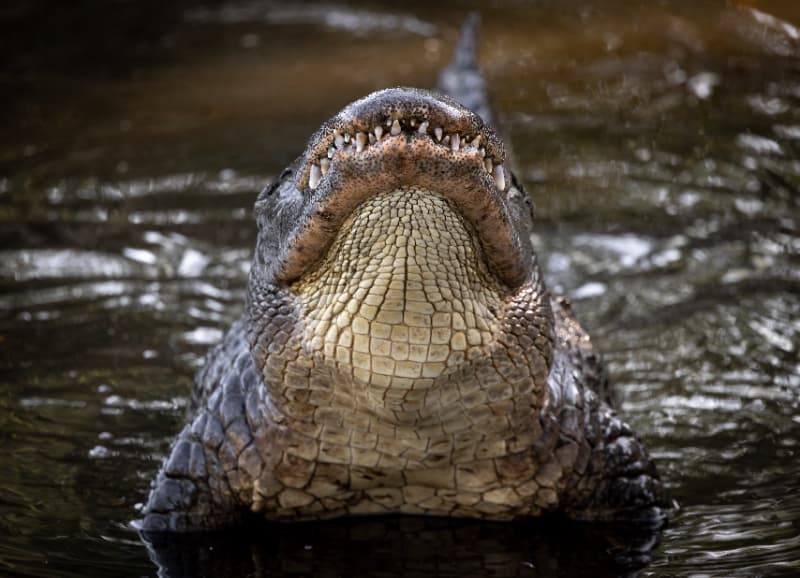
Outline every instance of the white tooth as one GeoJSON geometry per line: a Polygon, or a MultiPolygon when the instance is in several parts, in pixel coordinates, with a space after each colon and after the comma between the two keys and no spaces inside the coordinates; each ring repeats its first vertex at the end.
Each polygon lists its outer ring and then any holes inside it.
{"type": "Polygon", "coordinates": [[[349,143],[351,139],[351,137],[349,133],[345,133],[343,138],[345,143],[349,143]]]}
{"type": "Polygon", "coordinates": [[[416,126],[416,119],[414,119],[412,118],[409,122],[409,123],[412,128],[416,126]]]}
{"type": "Polygon", "coordinates": [[[485,158],[486,154],[486,151],[484,147],[480,147],[479,150],[479,152],[482,158],[485,158]]]}
{"type": "Polygon", "coordinates": [[[369,133],[368,136],[369,144],[371,145],[373,145],[378,141],[373,133],[369,133]]]}
{"type": "Polygon", "coordinates": [[[335,148],[331,146],[331,147],[328,148],[327,155],[328,158],[333,158],[333,157],[335,153],[335,148]]]}
{"type": "Polygon", "coordinates": [[[383,133],[383,128],[379,126],[376,126],[374,130],[375,135],[378,142],[381,138],[383,133]]]}
{"type": "Polygon", "coordinates": [[[460,145],[460,137],[458,133],[456,133],[451,136],[451,149],[454,153],[455,152],[459,151],[460,145]]]}
{"type": "Polygon", "coordinates": [[[504,191],[506,186],[503,164],[498,164],[500,165],[495,166],[492,173],[492,176],[496,183],[497,187],[500,191],[504,191]]]}
{"type": "Polygon", "coordinates": [[[330,160],[327,158],[323,158],[321,159],[320,160],[320,167],[321,175],[324,176],[326,175],[330,168],[330,160]]]}
{"type": "Polygon", "coordinates": [[[363,151],[367,141],[367,135],[362,132],[358,132],[355,137],[356,147],[356,152],[361,152],[363,151]]]}
{"type": "Polygon", "coordinates": [[[478,148],[480,144],[481,140],[481,135],[479,134],[471,141],[469,146],[474,149],[478,148]]]}
{"type": "Polygon", "coordinates": [[[322,176],[320,166],[316,164],[312,164],[310,171],[309,180],[309,186],[311,189],[315,189],[319,183],[322,176]]]}
{"type": "Polygon", "coordinates": [[[400,134],[401,130],[400,124],[398,120],[396,119],[392,122],[390,133],[393,136],[400,134]]]}
{"type": "Polygon", "coordinates": [[[388,118],[387,119],[385,123],[387,127],[390,127],[392,124],[392,119],[388,118]]]}
{"type": "Polygon", "coordinates": [[[334,132],[334,143],[337,148],[341,148],[345,142],[344,138],[342,134],[338,132],[334,132]]]}
{"type": "Polygon", "coordinates": [[[485,158],[484,160],[484,164],[486,171],[490,174],[492,174],[493,166],[492,160],[489,158],[485,158]]]}
{"type": "Polygon", "coordinates": [[[442,138],[442,143],[445,145],[449,145],[450,141],[450,135],[445,135],[443,139],[442,138]]]}
{"type": "Polygon", "coordinates": [[[418,133],[423,134],[427,134],[427,130],[429,125],[429,121],[423,121],[420,125],[418,129],[418,133]]]}
{"type": "Polygon", "coordinates": [[[437,141],[441,141],[442,139],[443,133],[443,129],[440,127],[438,127],[434,129],[435,136],[437,141]]]}

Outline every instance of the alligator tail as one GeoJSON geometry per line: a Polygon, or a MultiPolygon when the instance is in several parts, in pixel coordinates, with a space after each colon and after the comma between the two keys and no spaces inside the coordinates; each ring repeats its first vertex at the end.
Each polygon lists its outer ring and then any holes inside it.
{"type": "Polygon", "coordinates": [[[446,68],[441,71],[438,81],[438,90],[450,96],[480,116],[485,123],[493,124],[491,109],[489,104],[485,80],[478,67],[477,62],[478,32],[480,25],[480,15],[476,13],[471,13],[464,22],[452,61],[446,68]]]}

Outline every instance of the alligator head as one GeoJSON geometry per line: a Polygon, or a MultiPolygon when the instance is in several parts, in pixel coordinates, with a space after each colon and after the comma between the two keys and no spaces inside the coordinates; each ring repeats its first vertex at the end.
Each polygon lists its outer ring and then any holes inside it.
{"type": "Polygon", "coordinates": [[[376,92],[347,106],[312,137],[304,154],[261,194],[255,206],[260,235],[249,283],[250,347],[270,393],[271,406],[281,416],[304,418],[336,406],[375,415],[393,425],[469,427],[477,419],[497,419],[499,428],[511,431],[514,406],[528,417],[531,407],[541,406],[552,353],[552,317],[529,240],[533,213],[528,197],[505,166],[505,150],[499,138],[477,115],[447,97],[419,89],[397,88],[376,92]],[[501,405],[510,414],[498,420],[501,405]]]}

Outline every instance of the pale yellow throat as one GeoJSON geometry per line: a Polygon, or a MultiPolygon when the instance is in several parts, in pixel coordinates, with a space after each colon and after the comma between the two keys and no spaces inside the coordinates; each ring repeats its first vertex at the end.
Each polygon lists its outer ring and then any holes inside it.
{"type": "Polygon", "coordinates": [[[327,253],[317,266],[293,287],[305,308],[303,336],[306,352],[358,382],[381,388],[418,389],[431,388],[438,377],[455,372],[467,360],[485,355],[497,333],[498,317],[503,307],[502,295],[497,282],[486,267],[475,231],[451,202],[438,194],[410,186],[373,197],[361,203],[344,223],[327,253]]]}

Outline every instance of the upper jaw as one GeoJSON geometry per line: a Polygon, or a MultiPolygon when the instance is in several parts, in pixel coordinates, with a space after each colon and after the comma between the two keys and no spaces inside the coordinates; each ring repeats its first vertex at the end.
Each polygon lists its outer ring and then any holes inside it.
{"type": "Polygon", "coordinates": [[[324,125],[312,138],[303,157],[305,161],[297,176],[296,183],[299,189],[316,189],[327,174],[333,163],[344,154],[361,154],[392,139],[421,140],[434,144],[441,150],[463,155],[471,155],[480,161],[500,192],[507,190],[504,162],[505,154],[502,142],[490,128],[476,115],[448,97],[413,88],[394,88],[376,92],[351,104],[324,125]]]}

